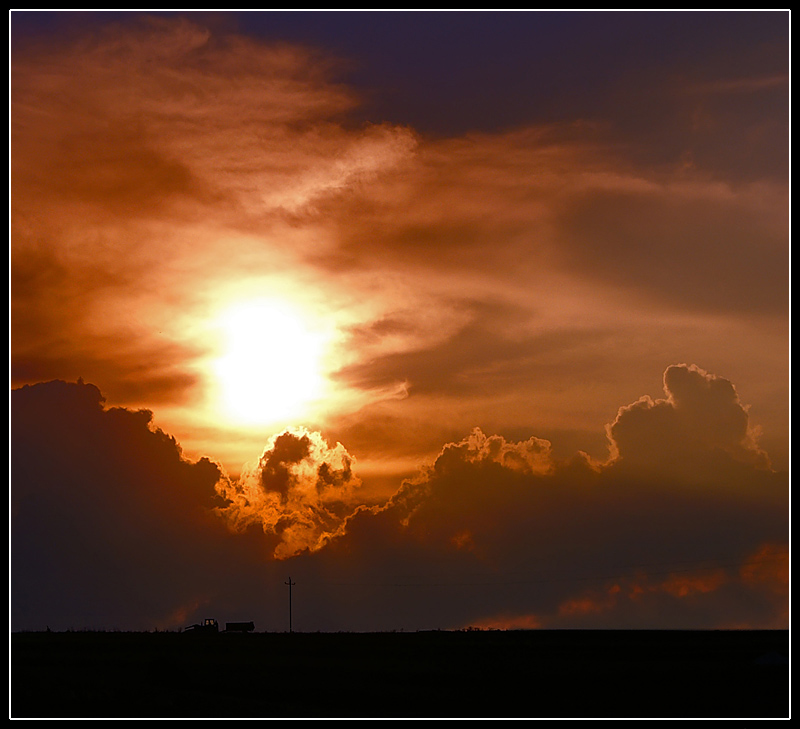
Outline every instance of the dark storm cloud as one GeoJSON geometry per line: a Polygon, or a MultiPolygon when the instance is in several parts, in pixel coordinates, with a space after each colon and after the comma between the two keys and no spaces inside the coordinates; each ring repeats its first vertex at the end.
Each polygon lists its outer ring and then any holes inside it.
{"type": "Polygon", "coordinates": [[[621,409],[609,430],[609,458],[602,463],[579,453],[567,461],[556,459],[549,441],[534,437],[517,442],[476,429],[467,438],[447,444],[431,464],[404,483],[387,503],[368,507],[360,500],[356,464],[340,444],[332,448],[315,432],[286,432],[272,439],[258,465],[234,484],[210,461],[187,462],[174,439],[151,426],[150,412],[103,408],[100,392],[91,385],[56,382],[12,391],[12,627],[181,626],[208,609],[265,617],[266,626],[280,624],[275,596],[288,570],[303,590],[302,619],[307,629],[378,629],[480,625],[503,627],[783,627],[787,618],[788,477],[770,470],[732,383],[691,366],[675,365],[664,372],[665,398],[641,400],[621,409]],[[283,496],[264,489],[262,470],[279,463],[288,484],[283,496]]]}
{"type": "Polygon", "coordinates": [[[151,412],[103,408],[103,397],[94,385],[56,381],[11,391],[11,622],[16,627],[44,627],[43,623],[62,628],[168,625],[176,619],[176,611],[195,600],[204,589],[203,571],[220,566],[214,552],[225,533],[212,509],[225,505],[215,486],[223,476],[218,466],[207,459],[187,461],[173,438],[151,426],[151,412]]]}
{"type": "Polygon", "coordinates": [[[428,604],[410,609],[417,620],[425,609],[433,621],[480,622],[486,625],[591,626],[669,626],[781,625],[786,617],[784,582],[774,571],[781,565],[788,541],[788,479],[768,468],[765,454],[757,447],[745,410],[730,382],[692,367],[672,366],[665,373],[665,399],[645,399],[621,409],[609,431],[612,456],[603,464],[579,455],[568,461],[555,461],[548,442],[534,438],[516,443],[478,431],[444,448],[431,467],[415,479],[408,480],[386,506],[360,510],[348,520],[345,532],[319,556],[328,569],[346,574],[346,555],[362,554],[360,579],[377,585],[395,582],[460,595],[469,593],[469,601],[460,607],[447,603],[450,616],[428,604]],[[742,575],[760,569],[773,576],[765,593],[742,575]],[[761,559],[765,551],[777,557],[761,559]]]}

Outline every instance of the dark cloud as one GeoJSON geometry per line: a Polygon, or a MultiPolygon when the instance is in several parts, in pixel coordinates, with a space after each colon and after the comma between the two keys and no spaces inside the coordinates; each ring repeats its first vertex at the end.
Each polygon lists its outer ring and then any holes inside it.
{"type": "Polygon", "coordinates": [[[685,365],[669,367],[664,376],[667,398],[656,401],[645,399],[621,409],[609,431],[611,456],[603,463],[579,454],[566,462],[553,459],[549,442],[534,438],[516,443],[480,432],[445,447],[430,468],[407,482],[385,506],[361,509],[348,520],[345,532],[318,556],[333,572],[353,554],[360,555],[360,579],[378,585],[390,583],[461,597],[441,606],[409,607],[414,619],[423,621],[423,608],[434,623],[566,627],[611,627],[760,625],[774,627],[786,619],[785,592],[773,569],[781,564],[788,540],[788,476],[770,471],[765,455],[756,445],[746,412],[730,382],[685,365]],[[766,592],[741,576],[762,569],[772,577],[766,592]]]}
{"type": "Polygon", "coordinates": [[[259,465],[261,486],[266,490],[278,492],[285,498],[289,489],[291,476],[289,469],[291,465],[299,463],[309,456],[310,450],[310,441],[308,435],[296,436],[290,433],[283,433],[275,439],[273,447],[262,455],[259,465]]]}
{"type": "Polygon", "coordinates": [[[788,476],[771,470],[731,382],[691,366],[675,365],[664,372],[665,398],[624,406],[609,429],[609,458],[600,462],[580,453],[567,460],[556,459],[549,441],[536,437],[515,441],[476,430],[465,439],[446,445],[432,463],[404,482],[388,502],[368,506],[360,496],[356,462],[339,443],[332,448],[317,432],[287,431],[273,438],[256,464],[233,484],[211,460],[187,461],[173,438],[152,427],[150,412],[105,408],[98,388],[82,383],[53,382],[12,391],[12,552],[12,627],[179,627],[204,610],[226,611],[280,629],[282,581],[290,573],[304,596],[297,617],[307,629],[374,629],[484,626],[507,627],[782,627],[787,617],[788,476]]]}
{"type": "Polygon", "coordinates": [[[203,571],[220,563],[214,552],[225,532],[212,510],[225,505],[216,488],[223,475],[219,467],[208,459],[188,462],[174,438],[153,427],[151,412],[103,408],[103,397],[94,385],[56,381],[11,391],[11,559],[12,623],[16,626],[67,628],[167,625],[176,619],[174,614],[205,590],[203,571]]]}
{"type": "Polygon", "coordinates": [[[668,474],[679,473],[685,478],[711,478],[729,472],[732,462],[758,465],[762,468],[769,468],[769,457],[757,446],[755,433],[750,426],[747,410],[741,402],[731,381],[707,373],[696,366],[670,366],[664,373],[664,387],[666,398],[654,401],[646,397],[620,410],[615,421],[609,428],[609,433],[623,468],[629,467],[668,474]]]}

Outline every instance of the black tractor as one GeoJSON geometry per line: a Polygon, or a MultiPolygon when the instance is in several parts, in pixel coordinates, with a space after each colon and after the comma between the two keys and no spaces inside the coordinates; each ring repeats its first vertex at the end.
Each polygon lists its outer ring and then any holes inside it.
{"type": "Polygon", "coordinates": [[[219,626],[217,620],[212,618],[205,618],[202,624],[195,624],[186,628],[185,627],[185,632],[190,632],[200,634],[215,634],[219,632],[219,626]]]}

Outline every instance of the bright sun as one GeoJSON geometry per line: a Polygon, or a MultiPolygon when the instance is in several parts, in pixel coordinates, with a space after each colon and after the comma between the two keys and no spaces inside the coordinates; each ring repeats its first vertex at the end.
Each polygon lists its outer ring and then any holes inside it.
{"type": "Polygon", "coordinates": [[[273,423],[301,416],[315,399],[321,397],[325,380],[322,372],[325,338],[322,333],[313,331],[300,313],[287,304],[268,300],[256,300],[232,306],[218,319],[224,337],[223,354],[215,363],[214,369],[222,405],[229,419],[244,423],[257,424],[273,423]]]}

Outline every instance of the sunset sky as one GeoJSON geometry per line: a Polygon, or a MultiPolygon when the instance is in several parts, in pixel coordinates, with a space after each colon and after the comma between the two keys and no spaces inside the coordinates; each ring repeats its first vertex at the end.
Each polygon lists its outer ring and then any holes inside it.
{"type": "Polygon", "coordinates": [[[287,579],[294,580],[294,626],[298,631],[486,628],[788,627],[790,413],[789,12],[307,12],[10,12],[10,495],[11,629],[178,629],[204,618],[254,621],[258,630],[287,629],[287,579]]]}

